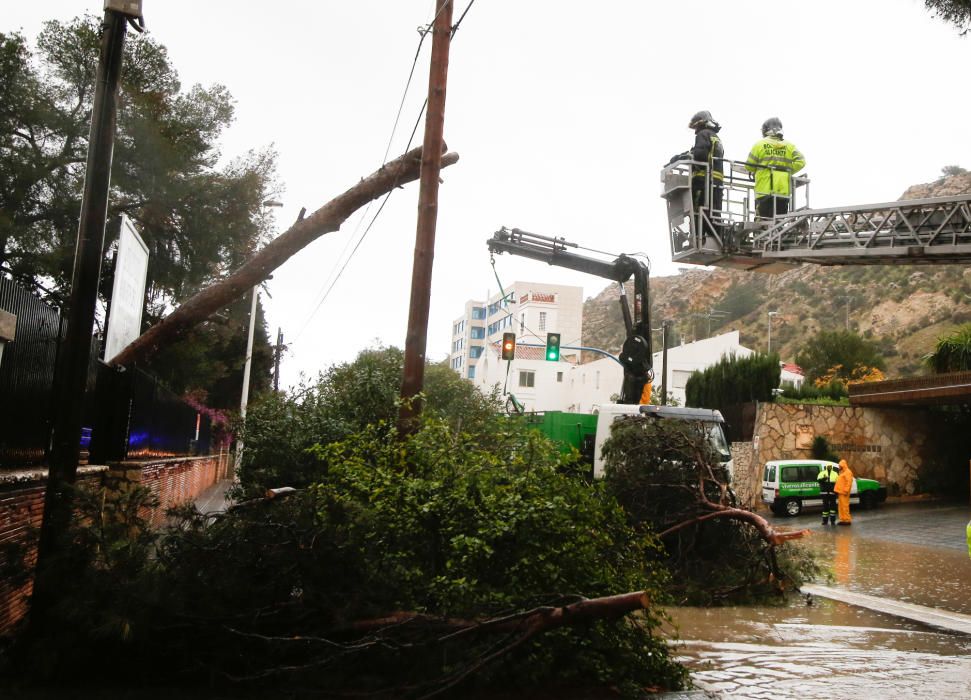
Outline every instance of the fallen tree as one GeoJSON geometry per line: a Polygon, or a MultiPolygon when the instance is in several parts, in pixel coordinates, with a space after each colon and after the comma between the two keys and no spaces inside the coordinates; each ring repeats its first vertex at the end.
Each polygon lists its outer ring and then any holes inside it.
{"type": "MultiPolygon", "coordinates": [[[[383,165],[379,169],[324,205],[306,218],[301,218],[289,229],[280,235],[255,254],[237,270],[222,280],[200,291],[122,350],[111,362],[117,366],[126,366],[143,362],[160,348],[177,340],[190,329],[270,277],[273,271],[306,246],[324,234],[338,230],[344,221],[360,207],[404,184],[419,179],[422,151],[420,146],[383,165]]],[[[441,168],[447,167],[457,162],[459,157],[457,153],[443,153],[441,168]]]]}
{"type": "MultiPolygon", "coordinates": [[[[190,507],[153,543],[129,541],[139,509],[91,514],[89,522],[113,524],[114,540],[101,539],[102,527],[74,537],[70,556],[89,562],[72,581],[50,634],[22,648],[8,668],[40,680],[69,679],[73,683],[114,683],[196,688],[202,683],[216,692],[342,697],[411,699],[533,689],[588,688],[621,690],[626,697],[640,697],[646,688],[681,688],[688,678],[662,635],[668,576],[656,559],[657,538],[633,529],[601,481],[591,485],[566,470],[558,447],[519,421],[488,411],[469,421],[468,403],[445,391],[450,407],[443,418],[427,411],[420,430],[399,442],[392,421],[362,419],[364,428],[307,449],[301,439],[292,445],[311,459],[301,465],[311,477],[296,490],[273,489],[219,514],[199,514],[190,507]],[[451,426],[453,412],[468,419],[451,426]]],[[[300,410],[316,410],[318,397],[306,396],[309,408],[255,409],[247,437],[255,452],[279,459],[277,429],[316,430],[320,421],[294,419],[300,410]]],[[[319,391],[358,390],[356,374],[335,373],[319,391]]],[[[468,386],[455,376],[457,391],[468,386]]],[[[439,406],[430,391],[429,407],[439,406]]],[[[328,411],[328,425],[339,418],[328,411]]]]}
{"type": "Polygon", "coordinates": [[[633,524],[656,532],[667,552],[667,560],[685,602],[700,603],[759,598],[771,592],[780,592],[818,573],[818,568],[808,552],[783,548],[787,542],[805,537],[807,530],[779,531],[759,514],[737,506],[727,470],[721,466],[701,426],[685,422],[632,416],[615,424],[612,435],[603,448],[609,490],[626,510],[633,524]],[[781,563],[779,551],[785,552],[781,563]]]}

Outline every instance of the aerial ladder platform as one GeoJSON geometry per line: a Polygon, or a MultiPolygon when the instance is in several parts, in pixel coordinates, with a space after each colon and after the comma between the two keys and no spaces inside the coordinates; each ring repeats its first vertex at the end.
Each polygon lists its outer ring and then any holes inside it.
{"type": "Polygon", "coordinates": [[[792,212],[770,218],[759,218],[755,204],[754,184],[743,162],[725,160],[722,207],[713,211],[707,204],[713,200],[710,173],[705,172],[704,200],[696,207],[691,192],[692,167],[697,173],[706,165],[685,159],[668,165],[661,171],[662,197],[666,200],[669,236],[673,262],[778,273],[802,263],[826,265],[971,263],[971,194],[820,209],[809,207],[809,178],[798,174],[791,176],[792,212]]]}

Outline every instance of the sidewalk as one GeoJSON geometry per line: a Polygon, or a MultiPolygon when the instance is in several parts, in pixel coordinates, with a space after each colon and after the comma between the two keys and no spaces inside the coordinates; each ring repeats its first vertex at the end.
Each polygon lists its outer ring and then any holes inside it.
{"type": "Polygon", "coordinates": [[[207,489],[195,499],[194,504],[197,509],[202,513],[208,513],[221,512],[226,510],[230,504],[227,498],[227,492],[233,484],[233,479],[223,479],[207,489]]]}

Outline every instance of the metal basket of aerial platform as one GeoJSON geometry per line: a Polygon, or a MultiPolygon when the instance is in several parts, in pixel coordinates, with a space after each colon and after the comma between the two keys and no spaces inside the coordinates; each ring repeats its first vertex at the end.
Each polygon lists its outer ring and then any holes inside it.
{"type": "Polygon", "coordinates": [[[753,181],[743,162],[726,161],[723,181],[713,180],[704,163],[684,160],[667,165],[661,172],[662,197],[666,200],[669,238],[673,262],[778,273],[804,262],[827,265],[858,264],[918,264],[971,262],[971,193],[955,196],[819,209],[809,207],[809,178],[803,175],[791,176],[790,212],[769,217],[758,217],[753,181]],[[692,195],[691,180],[693,170],[705,169],[703,197],[697,205],[692,195]],[[722,204],[715,209],[714,187],[721,186],[722,204]]]}

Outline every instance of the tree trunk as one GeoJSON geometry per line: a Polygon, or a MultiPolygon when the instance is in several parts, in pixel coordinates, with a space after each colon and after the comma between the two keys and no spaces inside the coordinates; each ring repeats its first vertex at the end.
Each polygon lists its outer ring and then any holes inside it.
{"type": "MultiPolygon", "coordinates": [[[[326,233],[338,230],[343,222],[360,207],[402,185],[419,178],[422,148],[416,148],[387,163],[340,195],[330,201],[308,217],[300,220],[254,255],[236,271],[224,279],[200,291],[163,320],[151,328],[130,344],[112,360],[112,365],[123,366],[141,363],[161,348],[170,344],[218,310],[249,292],[253,287],[266,280],[273,271],[310,243],[326,233]]],[[[446,167],[458,161],[458,153],[444,153],[440,167],[446,167]]]]}

